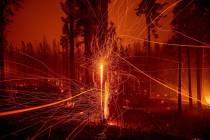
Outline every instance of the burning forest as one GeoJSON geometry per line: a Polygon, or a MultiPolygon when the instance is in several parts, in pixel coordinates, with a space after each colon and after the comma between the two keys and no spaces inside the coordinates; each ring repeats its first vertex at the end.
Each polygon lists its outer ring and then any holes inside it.
{"type": "Polygon", "coordinates": [[[65,140],[72,139],[137,139],[156,140],[175,139],[206,140],[210,139],[210,5],[209,0],[114,0],[0,0],[0,139],[6,140],[19,139],[35,140],[40,139],[65,140]]]}

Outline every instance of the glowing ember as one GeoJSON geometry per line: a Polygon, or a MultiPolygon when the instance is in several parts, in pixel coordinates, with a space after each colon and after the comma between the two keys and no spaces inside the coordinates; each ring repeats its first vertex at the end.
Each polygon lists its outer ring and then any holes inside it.
{"type": "Polygon", "coordinates": [[[210,104],[210,97],[206,96],[205,97],[206,102],[209,106],[210,104]]]}

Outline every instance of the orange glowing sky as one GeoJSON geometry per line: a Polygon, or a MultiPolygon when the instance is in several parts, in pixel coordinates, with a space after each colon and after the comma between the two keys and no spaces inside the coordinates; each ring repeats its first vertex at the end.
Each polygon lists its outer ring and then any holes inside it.
{"type": "MultiPolygon", "coordinates": [[[[8,26],[7,31],[7,40],[17,45],[22,41],[38,41],[42,40],[45,35],[49,42],[54,39],[59,40],[61,35],[62,27],[61,16],[65,15],[60,8],[60,4],[61,0],[24,0],[22,7],[16,14],[13,18],[13,22],[8,26]]],[[[145,23],[144,16],[139,17],[135,15],[135,10],[137,7],[140,0],[111,0],[111,4],[109,6],[109,20],[114,22],[116,25],[118,35],[126,35],[145,39],[146,34],[146,30],[144,31],[145,27],[145,23]]],[[[161,31],[159,41],[166,41],[170,33],[166,32],[162,33],[161,31]]],[[[169,28],[170,21],[164,21],[165,28],[169,28]]],[[[127,42],[134,41],[138,40],[131,40],[123,38],[127,42]]]]}
{"type": "Polygon", "coordinates": [[[45,36],[46,36],[48,40],[58,39],[61,33],[62,22],[61,21],[61,17],[63,14],[60,8],[60,0],[24,0],[23,5],[22,3],[22,8],[17,11],[15,16],[13,18],[13,22],[12,24],[8,26],[7,37],[8,41],[18,44],[21,40],[26,41],[31,41],[40,40],[45,36]]]}

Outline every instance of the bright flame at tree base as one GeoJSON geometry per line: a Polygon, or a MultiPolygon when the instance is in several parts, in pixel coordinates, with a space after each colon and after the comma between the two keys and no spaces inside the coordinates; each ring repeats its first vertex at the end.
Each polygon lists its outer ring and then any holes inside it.
{"type": "Polygon", "coordinates": [[[105,81],[104,83],[104,63],[100,63],[100,88],[101,88],[100,93],[100,97],[101,113],[101,120],[103,121],[108,119],[109,113],[109,95],[110,97],[109,91],[110,93],[109,88],[110,90],[109,82],[105,81]]]}
{"type": "MultiPolygon", "coordinates": [[[[101,111],[102,112],[103,112],[103,72],[104,68],[103,70],[104,65],[102,64],[100,64],[100,84],[101,88],[100,93],[100,101],[101,107],[101,111]]],[[[104,119],[104,116],[101,112],[101,121],[102,120],[104,119]]]]}
{"type": "Polygon", "coordinates": [[[105,82],[105,87],[104,100],[104,119],[106,119],[107,121],[109,114],[109,91],[110,93],[109,88],[109,83],[107,82],[105,82]]]}

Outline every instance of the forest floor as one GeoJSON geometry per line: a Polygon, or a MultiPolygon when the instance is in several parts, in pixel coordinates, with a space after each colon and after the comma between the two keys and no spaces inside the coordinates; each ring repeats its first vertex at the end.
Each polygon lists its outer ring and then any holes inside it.
{"type": "MultiPolygon", "coordinates": [[[[68,138],[71,134],[71,138],[80,139],[130,139],[163,140],[172,140],[183,139],[210,140],[210,111],[208,108],[200,110],[199,111],[195,109],[193,110],[185,109],[182,113],[178,113],[176,110],[165,107],[165,109],[161,106],[156,105],[155,107],[124,108],[124,110],[121,117],[117,119],[111,119],[106,122],[101,124],[97,124],[87,123],[86,125],[79,127],[80,122],[72,122],[60,125],[39,135],[36,139],[45,139],[60,140],[68,138]],[[79,129],[74,129],[78,127],[79,129]]],[[[0,136],[3,136],[12,130],[16,128],[20,127],[20,123],[17,118],[20,118],[20,116],[14,116],[13,117],[1,118],[0,121],[2,132],[1,130],[0,136]]],[[[27,139],[35,134],[38,127],[37,126],[29,129],[20,133],[11,133],[7,136],[1,139],[27,139]]],[[[21,115],[21,116],[30,115],[30,113],[25,113],[21,115]]]]}

